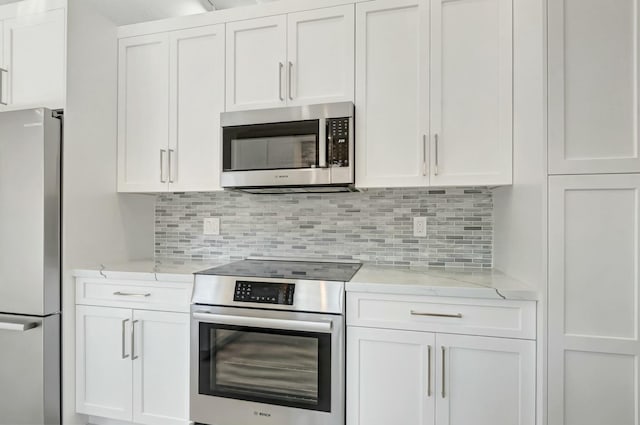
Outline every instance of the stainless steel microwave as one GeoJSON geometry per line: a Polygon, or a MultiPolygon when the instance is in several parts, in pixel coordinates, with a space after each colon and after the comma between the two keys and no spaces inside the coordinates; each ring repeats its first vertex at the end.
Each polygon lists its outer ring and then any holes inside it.
{"type": "Polygon", "coordinates": [[[221,184],[223,188],[235,189],[256,193],[319,192],[352,191],[355,177],[354,168],[354,105],[350,102],[337,103],[247,111],[221,113],[222,139],[222,161],[221,184]]]}

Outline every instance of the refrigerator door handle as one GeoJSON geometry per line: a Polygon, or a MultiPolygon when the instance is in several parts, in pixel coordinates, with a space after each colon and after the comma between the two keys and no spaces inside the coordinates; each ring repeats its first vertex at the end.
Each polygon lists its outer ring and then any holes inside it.
{"type": "Polygon", "coordinates": [[[37,322],[20,323],[6,322],[0,322],[0,330],[16,331],[20,332],[24,332],[30,329],[36,328],[40,324],[37,322]]]}

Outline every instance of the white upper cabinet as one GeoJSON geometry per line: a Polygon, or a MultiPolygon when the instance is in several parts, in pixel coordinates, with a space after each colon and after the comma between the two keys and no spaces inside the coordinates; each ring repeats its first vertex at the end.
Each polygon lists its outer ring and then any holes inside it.
{"type": "Polygon", "coordinates": [[[226,109],[230,111],[334,102],[353,100],[354,80],[354,5],[346,5],[275,16],[228,23],[226,46],[226,82],[227,94],[226,109]]]}
{"type": "Polygon", "coordinates": [[[513,31],[512,0],[431,0],[431,179],[431,186],[467,185],[503,185],[512,183],[512,111],[513,107],[512,84],[513,79],[512,60],[513,31]]]}
{"type": "Polygon", "coordinates": [[[169,36],[165,33],[121,39],[119,45],[118,122],[118,191],[126,192],[162,191],[167,189],[169,177],[168,163],[169,109],[169,36]]]}
{"type": "Polygon", "coordinates": [[[0,58],[2,89],[0,101],[5,108],[11,108],[45,106],[53,109],[65,107],[66,88],[66,9],[60,8],[33,14],[22,15],[0,22],[0,28],[4,34],[0,38],[2,44],[0,58]]]}
{"type": "Polygon", "coordinates": [[[219,190],[220,161],[220,113],[224,111],[225,88],[224,75],[224,24],[178,31],[120,39],[119,52],[118,191],[123,192],[209,191],[219,190]]]}
{"type": "Polygon", "coordinates": [[[286,43],[286,15],[228,23],[226,27],[227,36],[226,43],[226,86],[227,100],[226,105],[228,111],[235,110],[265,108],[282,106],[286,105],[286,64],[287,60],[286,43]]]}
{"type": "Polygon", "coordinates": [[[583,174],[640,172],[640,140],[638,132],[638,74],[639,12],[637,0],[567,0],[549,2],[548,8],[549,80],[549,170],[551,174],[583,174]]]}
{"type": "Polygon", "coordinates": [[[428,186],[428,106],[429,90],[428,65],[429,9],[428,0],[377,0],[356,4],[356,92],[355,96],[356,112],[356,186],[361,187],[393,187],[428,186]]]}
{"type": "Polygon", "coordinates": [[[170,52],[170,103],[169,170],[169,191],[207,191],[220,190],[220,114],[225,108],[225,75],[224,62],[225,58],[224,25],[216,25],[173,32],[169,34],[170,52]]]}
{"type": "Polygon", "coordinates": [[[287,103],[291,105],[352,101],[354,97],[354,5],[336,7],[300,12],[287,15],[288,22],[287,103]]]}

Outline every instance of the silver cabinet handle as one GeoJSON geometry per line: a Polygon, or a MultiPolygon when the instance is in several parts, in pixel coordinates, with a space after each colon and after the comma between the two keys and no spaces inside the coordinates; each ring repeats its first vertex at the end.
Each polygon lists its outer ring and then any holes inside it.
{"type": "Polygon", "coordinates": [[[461,318],[463,317],[461,313],[455,314],[433,313],[423,312],[419,312],[412,310],[410,311],[411,315],[418,316],[438,317],[449,318],[461,318]]]}
{"type": "Polygon", "coordinates": [[[434,174],[437,176],[439,172],[439,137],[437,133],[436,133],[434,137],[435,139],[435,161],[434,174]]]}
{"type": "Polygon", "coordinates": [[[294,100],[293,94],[292,91],[292,74],[293,64],[290,60],[288,63],[289,67],[288,68],[288,88],[289,98],[290,100],[294,100]]]}
{"type": "Polygon", "coordinates": [[[432,392],[431,384],[432,376],[432,371],[431,367],[432,359],[432,348],[430,344],[428,347],[428,372],[427,376],[428,380],[427,387],[427,396],[431,398],[432,392]]]}
{"type": "Polygon", "coordinates": [[[173,171],[174,167],[172,165],[172,161],[173,153],[175,153],[175,150],[173,149],[169,149],[168,152],[168,157],[169,179],[169,183],[174,183],[173,171]]]}
{"type": "Polygon", "coordinates": [[[284,101],[285,99],[282,93],[282,73],[284,66],[282,62],[279,62],[279,97],[280,101],[284,101]]]}
{"type": "Polygon", "coordinates": [[[215,314],[209,313],[193,312],[193,318],[197,320],[212,323],[251,327],[268,328],[280,330],[290,330],[325,333],[331,333],[332,329],[332,321],[307,321],[253,317],[247,316],[238,316],[215,314]]]}
{"type": "Polygon", "coordinates": [[[165,168],[164,163],[165,165],[165,159],[164,159],[167,152],[167,150],[165,149],[161,149],[160,152],[160,169],[161,173],[160,178],[161,183],[166,183],[167,181],[164,170],[165,168]]]}
{"type": "Polygon", "coordinates": [[[135,324],[139,322],[138,320],[134,320],[132,323],[131,342],[131,347],[132,361],[137,359],[139,358],[135,353],[135,324]]]}
{"type": "Polygon", "coordinates": [[[426,134],[424,135],[423,136],[423,176],[427,176],[427,138],[426,134]]]}
{"type": "MultiPolygon", "coordinates": [[[[4,97],[4,93],[2,81],[2,74],[5,73],[7,74],[7,79],[8,77],[8,70],[3,68],[0,68],[0,104],[5,106],[8,105],[8,99],[7,101],[3,101],[4,97]]],[[[8,80],[7,83],[8,85],[8,80]]]]}
{"type": "Polygon", "coordinates": [[[442,363],[442,380],[441,384],[442,386],[442,392],[441,394],[442,398],[446,398],[445,385],[445,370],[446,370],[445,366],[446,350],[444,346],[441,347],[442,363]]]}
{"type": "Polygon", "coordinates": [[[37,322],[20,323],[4,322],[0,322],[0,330],[12,331],[23,332],[37,327],[39,323],[37,322]]]}
{"type": "Polygon", "coordinates": [[[118,296],[138,297],[149,297],[153,294],[149,293],[130,293],[118,291],[116,292],[114,292],[113,295],[118,296]]]}
{"type": "Polygon", "coordinates": [[[126,352],[125,346],[126,342],[125,332],[126,330],[126,324],[129,320],[130,319],[126,319],[122,320],[122,359],[125,359],[129,357],[129,356],[126,352]]]}

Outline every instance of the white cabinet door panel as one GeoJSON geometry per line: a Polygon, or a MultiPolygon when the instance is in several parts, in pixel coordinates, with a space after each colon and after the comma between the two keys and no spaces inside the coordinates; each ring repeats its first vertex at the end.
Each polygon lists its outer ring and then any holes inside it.
{"type": "Polygon", "coordinates": [[[298,105],[347,101],[353,101],[354,95],[354,5],[347,5],[338,7],[320,9],[288,14],[288,46],[287,81],[288,105],[298,105]]]}
{"type": "Polygon", "coordinates": [[[491,185],[512,184],[512,111],[513,107],[512,84],[513,65],[512,56],[513,34],[512,0],[431,0],[431,186],[465,185],[491,185]]]}
{"type": "Polygon", "coordinates": [[[66,14],[65,9],[55,9],[38,14],[21,16],[4,21],[4,63],[8,72],[6,84],[6,99],[12,107],[21,106],[44,106],[52,108],[63,108],[66,95],[66,14]]]}
{"type": "Polygon", "coordinates": [[[428,104],[429,94],[428,61],[429,38],[428,27],[429,6],[427,0],[377,0],[356,4],[356,138],[356,186],[361,187],[425,187],[429,181],[427,169],[428,144],[426,138],[428,131],[428,104]]]}
{"type": "Polygon", "coordinates": [[[535,341],[442,334],[436,334],[437,391],[436,398],[436,425],[535,425],[535,382],[536,376],[535,341]]]}
{"type": "Polygon", "coordinates": [[[591,175],[587,176],[554,176],[550,178],[549,193],[549,425],[638,424],[639,393],[635,382],[639,382],[640,341],[638,337],[640,294],[638,271],[640,256],[638,249],[640,241],[640,175],[591,175]]]}
{"type": "Polygon", "coordinates": [[[567,0],[549,2],[549,170],[551,174],[572,174],[640,172],[640,141],[638,133],[638,36],[640,12],[637,0],[567,0]]]}
{"type": "Polygon", "coordinates": [[[347,425],[387,425],[391,424],[414,425],[429,425],[434,423],[435,387],[435,361],[434,357],[435,335],[430,333],[354,327],[347,327],[347,425]]]}
{"type": "Polygon", "coordinates": [[[235,22],[226,24],[226,102],[228,111],[235,110],[265,108],[282,106],[286,104],[285,92],[286,88],[286,30],[286,15],[269,17],[235,22]]]}
{"type": "Polygon", "coordinates": [[[80,413],[123,420],[132,420],[132,371],[130,331],[133,312],[129,309],[109,308],[89,306],[76,306],[76,410],[80,413]]]}
{"type": "Polygon", "coordinates": [[[124,192],[166,191],[168,179],[169,92],[169,46],[167,33],[163,33],[120,39],[119,46],[118,119],[118,191],[124,192]]]}
{"type": "Polygon", "coordinates": [[[220,113],[224,111],[225,103],[225,60],[224,25],[216,25],[173,32],[170,33],[170,109],[169,166],[169,190],[181,192],[188,191],[208,191],[221,190],[219,185],[221,160],[220,135],[220,113]]]}
{"type": "Polygon", "coordinates": [[[134,334],[133,363],[133,422],[150,425],[188,425],[189,369],[189,314],[134,310],[133,317],[134,334]]]}

